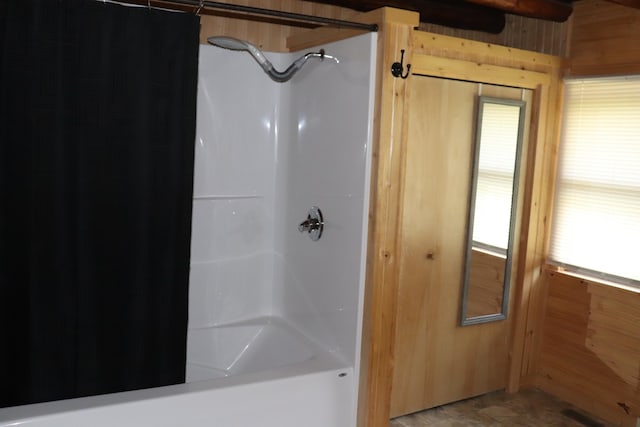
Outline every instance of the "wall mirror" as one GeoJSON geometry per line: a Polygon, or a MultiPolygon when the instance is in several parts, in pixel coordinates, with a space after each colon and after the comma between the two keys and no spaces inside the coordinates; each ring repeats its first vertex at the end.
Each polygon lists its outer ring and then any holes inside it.
{"type": "Polygon", "coordinates": [[[466,248],[461,315],[461,322],[463,326],[505,319],[507,314],[517,208],[519,175],[523,136],[525,124],[526,101],[479,96],[476,123],[475,152],[473,157],[466,248]]]}

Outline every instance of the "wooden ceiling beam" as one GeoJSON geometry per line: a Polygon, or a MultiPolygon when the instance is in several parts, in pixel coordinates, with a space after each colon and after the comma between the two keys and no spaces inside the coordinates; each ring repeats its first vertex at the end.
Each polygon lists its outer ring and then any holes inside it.
{"type": "Polygon", "coordinates": [[[461,0],[342,0],[311,0],[317,3],[330,4],[364,12],[387,6],[420,12],[420,22],[436,24],[462,29],[481,31],[496,34],[501,32],[505,25],[505,13],[494,8],[486,7],[461,0]]]}
{"type": "MultiPolygon", "coordinates": [[[[566,1],[556,0],[467,0],[467,1],[484,6],[499,9],[509,13],[535,18],[559,22],[563,22],[567,20],[573,11],[572,5],[566,1]]],[[[618,0],[621,1],[628,1],[632,2],[634,0],[618,0]]]]}
{"type": "Polygon", "coordinates": [[[640,0],[607,0],[610,1],[610,2],[629,7],[633,8],[640,9],[640,0]]]}
{"type": "Polygon", "coordinates": [[[419,0],[413,2],[420,15],[421,22],[424,22],[469,30],[474,30],[497,34],[503,31],[506,22],[505,13],[498,10],[462,1],[449,0],[439,1],[429,1],[419,0]]]}

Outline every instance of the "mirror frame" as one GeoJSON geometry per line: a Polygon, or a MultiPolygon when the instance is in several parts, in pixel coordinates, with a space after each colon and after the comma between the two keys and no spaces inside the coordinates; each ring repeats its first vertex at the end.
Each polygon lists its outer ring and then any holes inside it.
{"type": "Polygon", "coordinates": [[[509,293],[514,247],[516,220],[518,208],[518,194],[520,178],[521,163],[526,114],[526,101],[485,96],[478,96],[476,123],[476,135],[474,143],[474,152],[471,179],[471,188],[469,201],[463,284],[460,317],[460,326],[466,326],[502,320],[507,318],[509,303],[509,293]],[[480,154],[484,108],[486,103],[514,106],[519,107],[519,118],[512,189],[511,206],[508,242],[506,253],[501,312],[471,317],[466,317],[467,307],[467,299],[469,292],[469,285],[472,249],[473,249],[473,236],[474,218],[477,189],[478,166],[480,154]]]}

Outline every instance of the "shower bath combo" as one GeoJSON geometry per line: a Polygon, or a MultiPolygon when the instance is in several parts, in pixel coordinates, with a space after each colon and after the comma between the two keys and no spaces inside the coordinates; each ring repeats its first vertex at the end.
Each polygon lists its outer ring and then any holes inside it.
{"type": "Polygon", "coordinates": [[[212,37],[200,50],[194,184],[186,384],[2,409],[0,413],[0,426],[55,427],[86,425],[97,427],[153,425],[158,427],[226,425],[276,427],[355,427],[360,365],[360,351],[367,236],[376,48],[375,32],[324,45],[323,49],[307,53],[269,53],[270,60],[252,44],[227,37],[212,37]],[[247,51],[269,78],[245,56],[227,50],[247,51]],[[310,60],[318,60],[313,67],[302,67],[310,60]]]}

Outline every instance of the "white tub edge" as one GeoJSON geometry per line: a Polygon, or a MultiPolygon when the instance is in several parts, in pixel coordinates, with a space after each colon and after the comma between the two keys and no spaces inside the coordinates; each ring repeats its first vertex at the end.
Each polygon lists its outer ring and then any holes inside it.
{"type": "Polygon", "coordinates": [[[337,360],[328,354],[299,364],[279,369],[238,376],[156,388],[0,409],[0,427],[18,426],[41,427],[75,427],[86,426],[97,427],[182,426],[197,427],[201,426],[248,427],[256,425],[263,427],[292,427],[302,425],[310,427],[350,427],[352,412],[354,371],[352,367],[344,368],[337,366],[337,360]]]}

